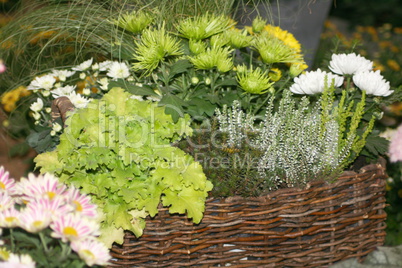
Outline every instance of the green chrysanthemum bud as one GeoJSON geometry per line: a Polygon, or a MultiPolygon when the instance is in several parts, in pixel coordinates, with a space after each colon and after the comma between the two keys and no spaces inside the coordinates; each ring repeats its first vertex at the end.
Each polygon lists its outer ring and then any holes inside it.
{"type": "Polygon", "coordinates": [[[265,25],[267,24],[267,20],[262,19],[260,16],[257,16],[252,22],[252,29],[254,33],[259,33],[263,30],[265,25]]]}
{"type": "Polygon", "coordinates": [[[245,91],[252,94],[262,94],[266,93],[271,90],[270,89],[274,82],[270,82],[270,79],[268,75],[259,68],[257,66],[257,68],[253,70],[252,68],[245,72],[238,72],[237,75],[237,80],[239,84],[240,87],[245,91]]]}
{"type": "Polygon", "coordinates": [[[192,77],[191,79],[191,83],[194,85],[198,84],[199,82],[199,78],[197,77],[192,77]]]}

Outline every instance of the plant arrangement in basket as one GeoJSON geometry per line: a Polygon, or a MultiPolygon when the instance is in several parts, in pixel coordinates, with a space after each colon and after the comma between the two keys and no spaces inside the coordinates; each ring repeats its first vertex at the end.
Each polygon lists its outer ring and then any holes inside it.
{"type": "Polygon", "coordinates": [[[30,144],[42,152],[35,160],[40,171],[54,173],[64,182],[75,186],[90,196],[104,214],[101,237],[108,245],[115,241],[121,243],[124,230],[129,230],[140,236],[145,225],[144,217],[157,215],[159,203],[168,207],[171,213],[184,213],[196,223],[201,221],[208,192],[217,197],[232,195],[254,196],[263,195],[272,190],[285,187],[302,187],[312,180],[334,180],[340,172],[351,165],[362,154],[373,159],[387,150],[387,144],[374,129],[374,121],[381,117],[380,104],[393,92],[380,73],[372,71],[372,62],[356,54],[335,54],[326,70],[303,72],[306,67],[300,52],[300,45],[292,35],[257,18],[251,28],[237,29],[234,22],[227,17],[208,13],[178,21],[175,32],[168,31],[163,24],[153,24],[140,12],[133,12],[110,22],[134,33],[134,52],[124,60],[96,61],[90,59],[69,69],[61,68],[37,77],[27,86],[37,97],[30,107],[37,128],[29,138],[30,144]],[[53,116],[51,105],[59,112],[61,107],[54,102],[66,96],[75,108],[64,113],[66,120],[53,116]]]}
{"type": "Polygon", "coordinates": [[[101,266],[107,265],[110,257],[108,248],[98,240],[99,228],[97,207],[90,202],[90,197],[80,193],[78,189],[64,185],[55,176],[48,174],[36,176],[30,172],[27,178],[21,178],[18,182],[10,178],[8,172],[0,165],[0,267],[78,267],[101,266]]]}

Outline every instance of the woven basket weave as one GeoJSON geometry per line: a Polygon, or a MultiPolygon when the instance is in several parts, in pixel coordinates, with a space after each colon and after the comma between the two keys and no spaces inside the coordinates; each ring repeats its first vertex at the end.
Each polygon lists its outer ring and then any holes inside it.
{"type": "Polygon", "coordinates": [[[346,258],[355,257],[361,259],[377,247],[383,244],[385,236],[385,181],[386,175],[383,167],[379,164],[363,167],[358,174],[353,172],[344,173],[335,183],[315,182],[302,189],[289,188],[277,190],[264,197],[256,198],[245,198],[237,197],[222,199],[208,199],[204,218],[200,224],[195,225],[183,215],[171,215],[163,207],[155,218],[147,220],[147,225],[143,236],[139,238],[127,233],[122,246],[114,246],[111,250],[113,266],[128,267],[205,267],[222,266],[245,267],[324,267],[346,258]]]}

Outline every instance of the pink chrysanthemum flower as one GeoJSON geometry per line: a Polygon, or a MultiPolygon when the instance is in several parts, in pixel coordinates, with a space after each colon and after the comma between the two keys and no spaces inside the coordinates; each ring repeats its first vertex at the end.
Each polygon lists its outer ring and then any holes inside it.
{"type": "Polygon", "coordinates": [[[50,226],[53,231],[51,235],[56,238],[61,238],[62,242],[73,241],[83,239],[85,239],[90,236],[99,235],[99,225],[95,221],[91,221],[86,218],[82,218],[79,214],[68,214],[60,217],[54,220],[54,221],[50,226]]]}
{"type": "Polygon", "coordinates": [[[20,225],[20,219],[19,221],[20,212],[16,209],[13,207],[8,208],[10,209],[5,210],[0,213],[0,227],[5,228],[12,228],[16,227],[20,225]]]}
{"type": "Polygon", "coordinates": [[[76,241],[71,242],[71,248],[76,252],[77,252],[81,259],[83,259],[88,266],[99,265],[103,266],[109,264],[108,262],[111,257],[109,253],[109,249],[102,243],[98,241],[91,239],[82,240],[76,241]]]}
{"type": "Polygon", "coordinates": [[[48,211],[50,212],[53,218],[55,217],[59,217],[60,215],[64,215],[71,212],[71,209],[66,205],[64,196],[55,196],[55,197],[51,199],[47,196],[43,196],[35,199],[33,199],[27,204],[27,208],[48,211]]]}
{"type": "Polygon", "coordinates": [[[93,204],[91,204],[91,200],[89,196],[80,193],[79,190],[72,186],[67,190],[67,191],[66,195],[68,199],[67,200],[68,203],[72,206],[74,211],[86,216],[93,218],[97,217],[97,206],[93,204]]]}
{"type": "Polygon", "coordinates": [[[47,196],[51,199],[58,195],[62,195],[65,190],[66,190],[66,186],[58,181],[58,178],[51,174],[47,173],[44,175],[35,176],[35,175],[31,173],[28,175],[28,179],[22,178],[18,185],[17,190],[18,188],[18,193],[26,196],[27,202],[35,198],[43,196],[47,196]]]}
{"type": "Polygon", "coordinates": [[[12,197],[6,192],[1,192],[0,190],[0,212],[4,210],[10,209],[9,208],[14,206],[15,203],[12,197]]]}
{"type": "Polygon", "coordinates": [[[9,178],[9,172],[5,170],[3,166],[0,166],[0,191],[6,191],[10,194],[13,194],[15,190],[15,182],[13,179],[9,178]]]}
{"type": "Polygon", "coordinates": [[[390,145],[389,148],[390,161],[393,162],[395,162],[402,161],[402,125],[398,127],[396,132],[391,139],[390,145]]]}
{"type": "Polygon", "coordinates": [[[21,213],[19,218],[20,220],[20,227],[24,229],[29,232],[34,233],[38,232],[46,228],[50,225],[52,217],[52,213],[48,210],[44,209],[37,205],[32,205],[30,206],[25,208],[21,213]]]}

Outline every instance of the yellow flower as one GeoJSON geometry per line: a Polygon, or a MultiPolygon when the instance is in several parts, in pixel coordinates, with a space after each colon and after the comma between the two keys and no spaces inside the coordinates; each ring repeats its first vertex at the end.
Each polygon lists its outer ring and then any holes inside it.
{"type": "Polygon", "coordinates": [[[276,68],[273,68],[269,71],[268,75],[272,81],[276,82],[279,81],[282,76],[282,73],[280,69],[276,68]]]}
{"type": "Polygon", "coordinates": [[[292,34],[285,30],[283,30],[279,27],[277,26],[273,26],[268,24],[268,25],[265,26],[263,30],[279,39],[288,46],[292,48],[298,52],[301,52],[301,46],[299,42],[297,40],[292,34]]]}
{"type": "Polygon", "coordinates": [[[6,112],[10,112],[14,110],[16,107],[16,103],[23,97],[30,95],[32,92],[27,90],[25,86],[21,86],[13,90],[7,92],[2,95],[1,99],[1,103],[3,107],[6,112]]]}
{"type": "Polygon", "coordinates": [[[373,61],[373,64],[374,68],[373,68],[376,72],[376,70],[380,70],[382,73],[385,69],[385,66],[381,64],[381,63],[377,61],[373,61]]]}
{"type": "Polygon", "coordinates": [[[387,61],[387,65],[394,71],[399,71],[401,69],[399,64],[394,60],[392,59],[388,59],[387,61]]]}

